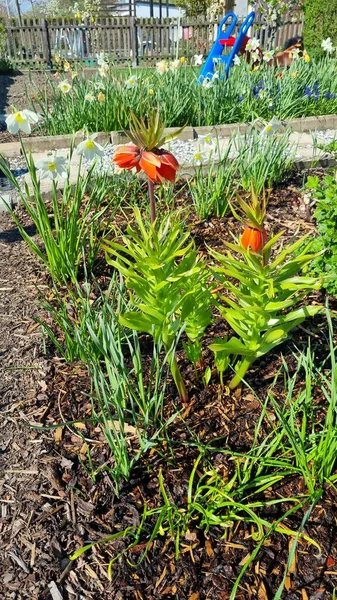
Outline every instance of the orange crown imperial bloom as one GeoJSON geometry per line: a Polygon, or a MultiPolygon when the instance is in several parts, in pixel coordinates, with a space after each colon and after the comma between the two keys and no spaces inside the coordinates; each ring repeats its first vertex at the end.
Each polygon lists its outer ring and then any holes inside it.
{"type": "Polygon", "coordinates": [[[268,236],[266,231],[263,226],[261,230],[248,226],[247,225],[241,237],[241,243],[243,247],[247,249],[250,248],[256,253],[259,253],[268,240],[268,236]]]}
{"type": "Polygon", "coordinates": [[[117,148],[113,160],[119,167],[129,170],[135,167],[137,171],[143,170],[152,182],[160,183],[166,180],[174,182],[176,178],[176,173],[179,168],[179,164],[173,154],[165,149],[153,148],[151,150],[141,149],[135,145],[131,144],[117,148]]]}

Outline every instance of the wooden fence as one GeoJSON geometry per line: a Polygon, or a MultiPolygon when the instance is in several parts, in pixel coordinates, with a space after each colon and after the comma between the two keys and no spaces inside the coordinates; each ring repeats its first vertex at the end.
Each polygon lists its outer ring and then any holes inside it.
{"type": "MultiPolygon", "coordinates": [[[[7,52],[9,58],[16,67],[21,68],[30,67],[43,68],[55,66],[55,56],[59,55],[71,61],[81,62],[85,66],[96,66],[97,56],[102,51],[117,65],[152,65],[161,59],[173,59],[184,55],[188,60],[196,54],[207,56],[217,35],[217,30],[220,19],[211,21],[204,18],[170,18],[156,19],[129,17],[98,17],[93,24],[89,19],[82,24],[73,19],[25,19],[21,27],[13,18],[7,27],[7,52]]],[[[299,23],[285,26],[278,31],[276,45],[282,45],[285,40],[300,32],[303,24],[299,23]]],[[[260,39],[261,47],[266,47],[271,32],[259,26],[252,34],[260,39]]]]}

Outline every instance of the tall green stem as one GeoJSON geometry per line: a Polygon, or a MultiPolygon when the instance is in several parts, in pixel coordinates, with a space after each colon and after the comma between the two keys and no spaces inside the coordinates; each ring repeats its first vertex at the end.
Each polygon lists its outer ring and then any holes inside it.
{"type": "Polygon", "coordinates": [[[151,224],[153,224],[154,223],[156,218],[155,205],[154,189],[154,185],[152,181],[148,178],[148,189],[149,193],[150,209],[150,216],[151,224]]]}
{"type": "Polygon", "coordinates": [[[235,375],[229,384],[229,388],[231,389],[235,389],[239,384],[242,380],[253,360],[246,358],[240,362],[235,375]]]}

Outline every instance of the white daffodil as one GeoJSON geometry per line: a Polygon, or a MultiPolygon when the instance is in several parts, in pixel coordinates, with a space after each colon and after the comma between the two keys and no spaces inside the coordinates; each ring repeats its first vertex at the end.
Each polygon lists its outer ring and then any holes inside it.
{"type": "Polygon", "coordinates": [[[239,56],[237,55],[236,54],[233,60],[233,64],[236,66],[239,66],[241,64],[241,60],[239,56]]]}
{"type": "Polygon", "coordinates": [[[206,133],[208,134],[198,136],[198,139],[206,145],[212,147],[214,147],[215,141],[214,143],[214,138],[213,134],[209,133],[206,133]]]}
{"type": "Polygon", "coordinates": [[[108,64],[106,62],[105,52],[101,52],[101,53],[97,55],[97,64],[100,66],[108,64]]]}
{"type": "Polygon", "coordinates": [[[66,72],[70,71],[71,67],[68,61],[65,61],[63,65],[64,69],[65,73],[66,72]]]}
{"type": "Polygon", "coordinates": [[[254,51],[258,49],[260,44],[259,45],[259,40],[256,38],[250,38],[247,43],[245,49],[249,51],[254,51]]]}
{"type": "Polygon", "coordinates": [[[290,53],[290,58],[294,59],[292,60],[297,60],[299,58],[300,50],[299,48],[294,48],[290,53]]]}
{"type": "Polygon", "coordinates": [[[56,156],[55,152],[53,156],[48,156],[44,158],[37,161],[36,166],[40,173],[40,179],[45,179],[49,178],[53,180],[60,176],[66,179],[67,173],[66,167],[68,163],[66,157],[56,156]]]}
{"type": "Polygon", "coordinates": [[[216,80],[219,79],[219,72],[215,71],[217,72],[214,72],[212,79],[212,80],[216,80]]]}
{"type": "Polygon", "coordinates": [[[265,126],[261,133],[261,135],[267,136],[268,137],[280,130],[281,124],[274,116],[271,121],[265,126]]]}
{"type": "Polygon", "coordinates": [[[268,62],[273,59],[274,53],[274,51],[272,50],[267,50],[263,55],[263,60],[266,62],[268,62]]]}
{"type": "Polygon", "coordinates": [[[180,68],[181,64],[180,60],[178,59],[171,62],[169,68],[172,71],[176,71],[180,68]]]}
{"type": "Polygon", "coordinates": [[[157,72],[162,75],[163,74],[165,74],[168,70],[168,65],[167,61],[163,60],[161,61],[159,61],[156,65],[157,72]]]}
{"type": "Polygon", "coordinates": [[[203,54],[199,54],[201,55],[194,55],[193,60],[194,66],[199,66],[203,64],[204,60],[203,58],[203,54]]]}
{"type": "Polygon", "coordinates": [[[77,146],[76,151],[77,154],[82,155],[88,160],[92,159],[96,156],[102,157],[104,154],[104,148],[99,144],[94,141],[98,134],[97,133],[90,135],[83,141],[77,146]]]}
{"type": "Polygon", "coordinates": [[[260,62],[261,58],[260,53],[257,51],[253,51],[251,54],[251,58],[253,63],[258,62],[260,62]]]}
{"type": "Polygon", "coordinates": [[[20,130],[27,134],[31,134],[31,125],[36,124],[39,120],[40,116],[32,111],[26,109],[21,111],[17,111],[13,106],[13,113],[6,118],[6,123],[8,131],[13,134],[17,134],[19,130],[20,130]]]}
{"type": "Polygon", "coordinates": [[[99,75],[103,78],[107,77],[107,76],[109,72],[109,65],[106,63],[102,63],[99,69],[98,70],[99,75]]]}
{"type": "Polygon", "coordinates": [[[89,93],[85,95],[85,101],[89,102],[91,102],[89,103],[94,102],[95,98],[93,94],[89,93]]]}
{"type": "Polygon", "coordinates": [[[195,153],[193,157],[193,161],[197,166],[201,166],[203,161],[204,155],[200,150],[200,147],[195,153]]]}
{"type": "Polygon", "coordinates": [[[135,87],[135,84],[136,86],[138,80],[138,76],[134,75],[131,75],[125,82],[125,87],[130,88],[135,87]]]}
{"type": "Polygon", "coordinates": [[[207,89],[209,89],[213,87],[213,83],[212,79],[206,77],[206,78],[203,79],[202,86],[203,87],[207,89]]]}
{"type": "Polygon", "coordinates": [[[63,94],[68,94],[70,91],[72,86],[71,86],[67,80],[64,80],[60,82],[57,87],[58,87],[63,94]]]}
{"type": "Polygon", "coordinates": [[[329,37],[322,41],[321,46],[323,50],[329,54],[333,53],[334,49],[332,42],[330,37],[329,37]]]}

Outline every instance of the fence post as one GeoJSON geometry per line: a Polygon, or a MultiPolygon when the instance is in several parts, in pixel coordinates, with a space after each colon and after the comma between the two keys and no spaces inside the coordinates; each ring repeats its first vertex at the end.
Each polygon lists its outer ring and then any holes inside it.
{"type": "Polygon", "coordinates": [[[138,66],[139,62],[138,47],[137,24],[137,19],[134,17],[129,17],[130,35],[130,42],[132,54],[132,66],[134,67],[138,66]]]}
{"type": "Polygon", "coordinates": [[[52,59],[49,34],[48,23],[46,19],[42,19],[41,21],[42,31],[42,38],[43,56],[44,60],[46,63],[48,68],[51,68],[52,64],[52,59]]]}

